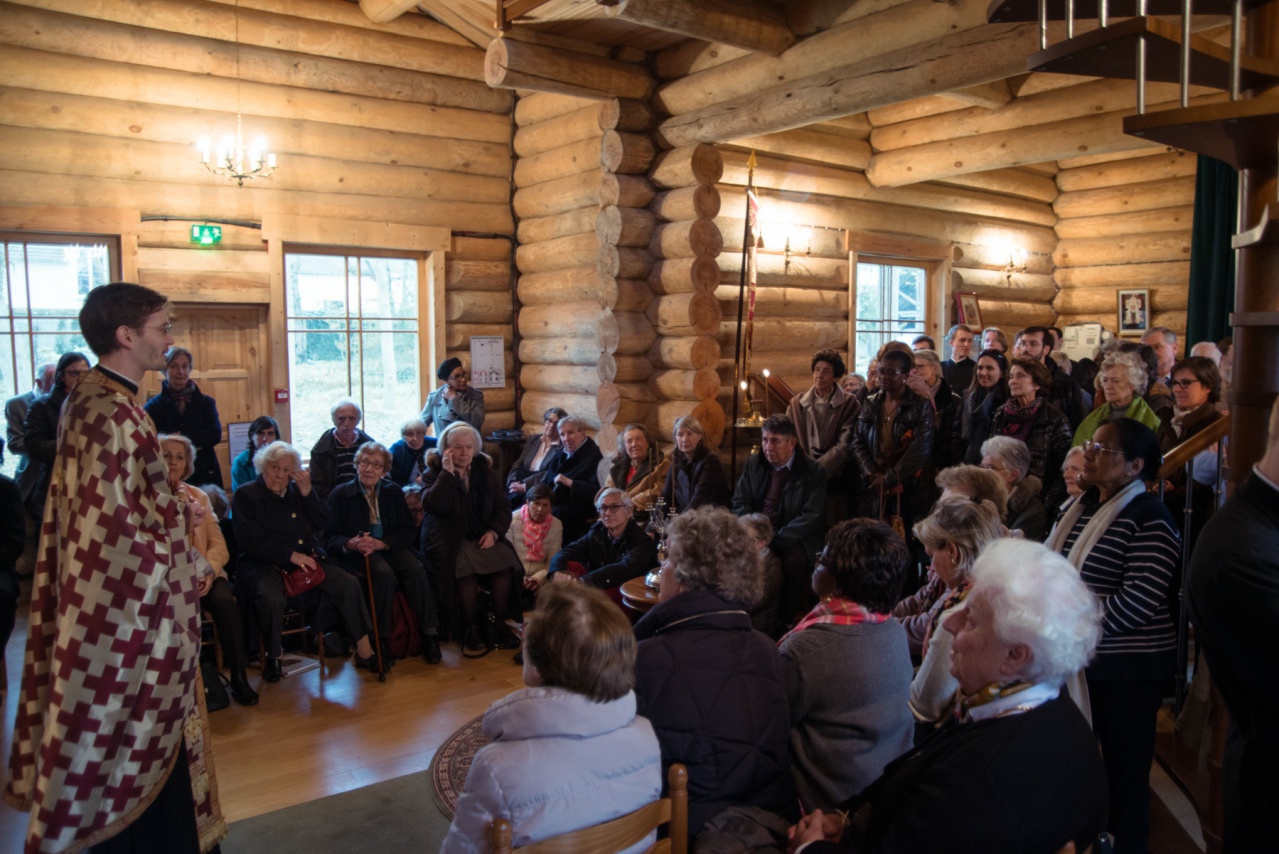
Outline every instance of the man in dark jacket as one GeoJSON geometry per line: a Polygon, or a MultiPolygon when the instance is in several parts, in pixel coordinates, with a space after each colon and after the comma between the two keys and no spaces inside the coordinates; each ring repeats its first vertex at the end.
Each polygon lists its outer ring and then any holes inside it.
{"type": "Polygon", "coordinates": [[[593,514],[593,499],[599,489],[598,468],[603,456],[596,443],[586,435],[583,423],[575,416],[569,415],[560,419],[557,425],[561,444],[546,464],[543,482],[552,488],[552,514],[564,524],[564,541],[573,542],[586,532],[593,514]]]}
{"type": "Polygon", "coordinates": [[[974,341],[974,335],[971,329],[963,324],[956,324],[949,329],[948,338],[951,348],[951,358],[944,360],[941,364],[943,378],[956,393],[961,394],[969,387],[974,376],[976,363],[971,354],[974,341]]]}
{"type": "Polygon", "coordinates": [[[321,499],[327,500],[330,492],[339,484],[355,480],[356,474],[354,462],[355,454],[361,446],[375,440],[357,427],[362,417],[362,412],[358,404],[350,398],[343,398],[336,402],[330,410],[334,428],[325,432],[311,449],[309,469],[313,487],[321,499]]]}
{"type": "Polygon", "coordinates": [[[827,477],[821,466],[798,451],[797,429],[791,418],[784,415],[773,415],[762,424],[761,453],[754,455],[746,462],[734,493],[732,509],[739,516],[757,512],[765,513],[773,524],[775,532],[770,548],[781,560],[783,567],[783,582],[780,607],[781,619],[788,625],[807,610],[814,559],[823,544],[826,528],[824,523],[827,477]]]}
{"type": "Polygon", "coordinates": [[[1081,391],[1068,374],[1061,370],[1054,360],[1048,357],[1053,347],[1053,339],[1048,329],[1041,326],[1029,326],[1017,333],[1014,345],[1014,356],[1030,358],[1044,365],[1052,377],[1052,387],[1046,391],[1047,401],[1064,413],[1073,430],[1077,428],[1087,414],[1084,409],[1081,391]]]}
{"type": "Polygon", "coordinates": [[[595,505],[601,519],[592,525],[584,536],[570,543],[553,556],[548,567],[548,577],[555,579],[558,573],[570,571],[570,563],[580,564],[586,571],[581,580],[592,586],[604,589],[617,587],[629,579],[641,576],[656,566],[655,544],[634,521],[632,499],[622,490],[611,487],[600,492],[595,505]]]}

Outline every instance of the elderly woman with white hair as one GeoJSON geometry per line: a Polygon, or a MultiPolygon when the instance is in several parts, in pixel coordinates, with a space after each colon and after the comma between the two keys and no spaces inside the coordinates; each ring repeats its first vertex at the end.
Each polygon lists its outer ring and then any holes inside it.
{"type": "MultiPolygon", "coordinates": [[[[328,507],[313,488],[310,474],[302,469],[300,453],[288,443],[277,441],[258,451],[253,460],[259,478],[235,491],[232,504],[234,532],[242,553],[237,565],[236,594],[244,609],[256,615],[266,649],[262,667],[264,681],[275,682],[281,678],[283,612],[287,601],[285,575],[323,570],[323,580],[297,597],[310,612],[322,597],[329,599],[341,616],[348,637],[356,638],[356,666],[375,671],[378,667],[368,632],[371,620],[364,606],[360,586],[354,577],[335,564],[328,562],[319,542],[332,517],[328,507]]],[[[320,630],[313,620],[312,630],[320,630]]]]}
{"type": "Polygon", "coordinates": [[[1044,504],[1039,497],[1042,490],[1042,484],[1039,478],[1029,474],[1032,452],[1024,441],[1005,436],[995,436],[982,443],[982,468],[994,471],[1006,484],[1009,490],[1006,508],[1003,512],[1008,528],[1033,541],[1042,542],[1046,537],[1049,527],[1049,518],[1044,504]]]}
{"type": "Polygon", "coordinates": [[[705,443],[705,429],[693,415],[685,415],[676,419],[674,429],[676,449],[662,489],[662,496],[670,510],[680,512],[704,506],[729,506],[731,491],[727,476],[717,453],[705,443]]]}
{"type": "Polygon", "coordinates": [[[944,625],[955,636],[949,670],[959,684],[954,707],[956,721],[889,765],[880,779],[839,811],[811,813],[790,831],[792,848],[810,854],[855,850],[860,852],[1057,851],[1070,842],[1081,851],[1093,844],[1106,822],[1106,779],[1095,741],[1078,708],[1061,686],[1088,662],[1099,640],[1101,614],[1097,600],[1069,563],[1039,544],[1005,538],[985,548],[972,567],[972,588],[965,607],[950,614],[944,625]]]}
{"type": "Polygon", "coordinates": [[[415,416],[408,419],[401,425],[400,432],[401,438],[388,448],[392,460],[388,476],[398,486],[403,487],[420,480],[421,475],[425,468],[425,454],[429,447],[435,447],[436,439],[427,437],[427,427],[420,417],[415,416]]]}
{"type": "Polygon", "coordinates": [[[1098,382],[1106,400],[1085,417],[1075,432],[1072,444],[1078,446],[1092,439],[1099,426],[1105,422],[1121,418],[1128,418],[1144,424],[1154,431],[1159,429],[1161,419],[1143,398],[1150,383],[1150,375],[1144,361],[1136,351],[1114,350],[1102,360],[1098,382]]]}

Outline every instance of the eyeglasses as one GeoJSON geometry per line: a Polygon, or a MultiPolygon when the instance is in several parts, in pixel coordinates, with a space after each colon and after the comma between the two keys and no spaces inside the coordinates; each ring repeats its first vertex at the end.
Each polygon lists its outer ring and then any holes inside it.
{"type": "Polygon", "coordinates": [[[378,460],[363,460],[356,464],[357,468],[383,469],[386,467],[382,461],[378,460]]]}
{"type": "Polygon", "coordinates": [[[1170,383],[1173,387],[1182,389],[1184,390],[1195,384],[1201,383],[1198,379],[1184,379],[1182,380],[1175,380],[1170,383]]]}
{"type": "Polygon", "coordinates": [[[63,372],[63,376],[67,378],[79,378],[90,371],[86,369],[68,369],[63,372]]]}
{"type": "Polygon", "coordinates": [[[1000,472],[1005,471],[1000,467],[993,464],[986,464],[982,463],[979,467],[985,470],[1000,472]]]}
{"type": "Polygon", "coordinates": [[[161,326],[156,327],[152,326],[146,326],[136,327],[140,330],[156,330],[161,332],[166,335],[170,333],[173,327],[172,322],[167,322],[161,326]]]}
{"type": "Polygon", "coordinates": [[[1106,453],[1123,455],[1123,451],[1104,447],[1101,443],[1094,441],[1082,443],[1082,447],[1085,453],[1090,452],[1094,454],[1106,453]]]}
{"type": "Polygon", "coordinates": [[[450,375],[448,379],[451,381],[461,381],[466,379],[468,375],[464,372],[458,372],[450,375]]]}
{"type": "Polygon", "coordinates": [[[601,514],[613,512],[619,512],[627,507],[622,503],[618,503],[616,504],[606,504],[600,505],[597,509],[601,514]]]}

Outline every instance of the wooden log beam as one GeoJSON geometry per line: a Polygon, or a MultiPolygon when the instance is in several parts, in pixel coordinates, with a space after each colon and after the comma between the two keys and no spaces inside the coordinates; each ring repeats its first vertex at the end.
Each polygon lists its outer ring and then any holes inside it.
{"type": "MultiPolygon", "coordinates": [[[[593,212],[597,211],[609,189],[608,180],[600,168],[596,168],[520,188],[513,194],[513,205],[516,215],[523,220],[557,215],[589,207],[593,212]]],[[[608,204],[617,204],[611,200],[608,204]]]]}
{"type": "Polygon", "coordinates": [[[574,302],[522,307],[518,315],[517,323],[521,336],[531,338],[562,337],[598,340],[597,336],[602,334],[608,336],[612,334],[604,321],[613,314],[595,301],[574,302]]]}
{"type": "Polygon", "coordinates": [[[418,0],[359,0],[360,8],[372,22],[381,24],[390,22],[406,12],[416,7],[418,0]]]}
{"type": "Polygon", "coordinates": [[[1157,180],[1166,180],[1193,176],[1196,172],[1197,158],[1188,152],[1175,150],[1170,152],[1161,152],[1155,155],[1109,163],[1098,164],[1079,168],[1062,169],[1056,177],[1057,184],[1062,193],[1090,190],[1157,180]]]}
{"type": "Polygon", "coordinates": [[[1142,234],[1138,236],[1119,235],[1096,238],[1065,239],[1060,241],[1053,253],[1052,260],[1060,267],[1082,267],[1153,262],[1184,261],[1190,259],[1191,233],[1188,229],[1181,231],[1142,234]]]}
{"type": "Polygon", "coordinates": [[[951,272],[951,291],[976,293],[981,299],[996,298],[1032,303],[1050,304],[1058,291],[1051,275],[962,268],[953,268],[951,272]]]}
{"type": "Polygon", "coordinates": [[[621,279],[646,279],[650,274],[654,259],[647,249],[631,247],[621,247],[604,244],[600,246],[597,261],[597,269],[602,277],[621,279]]]}
{"type": "Polygon", "coordinates": [[[1195,176],[1163,179],[1138,183],[1061,193],[1053,203],[1053,210],[1063,219],[1085,216],[1095,216],[1178,207],[1193,203],[1195,194],[1195,176]]]}
{"type": "Polygon", "coordinates": [[[1058,196],[1059,188],[1053,178],[1037,174],[1021,169],[996,169],[985,172],[950,176],[938,183],[982,191],[1049,204],[1058,196]]]}
{"type": "Polygon", "coordinates": [[[872,153],[870,144],[863,140],[856,140],[804,128],[763,135],[754,135],[727,142],[733,147],[770,153],[791,159],[812,161],[825,165],[864,170],[868,164],[872,153]]]}
{"type": "MultiPolygon", "coordinates": [[[[931,40],[986,24],[984,8],[979,1],[937,5],[929,0],[915,0],[856,21],[833,27],[799,42],[779,56],[754,53],[717,66],[687,73],[660,87],[654,104],[667,115],[691,114],[718,104],[755,96],[783,82],[788,84],[887,53],[911,49],[931,40]]],[[[827,116],[815,117],[804,123],[864,111],[850,108],[827,116]]],[[[702,141],[719,141],[733,136],[726,135],[702,141]]],[[[1024,71],[1024,59],[1016,71],[1024,71]]],[[[752,132],[749,128],[738,137],[752,132]]]]}
{"type": "Polygon", "coordinates": [[[1088,267],[1059,267],[1053,276],[1062,289],[1097,288],[1123,288],[1180,283],[1185,287],[1189,280],[1190,261],[1182,261],[1088,267]]]}
{"type": "Polygon", "coordinates": [[[453,257],[476,261],[501,261],[509,265],[512,253],[511,243],[504,239],[495,237],[491,238],[485,238],[454,236],[451,250],[453,257]]]}
{"type": "Polygon", "coordinates": [[[1070,169],[1083,168],[1126,160],[1131,160],[1171,153],[1178,150],[1170,146],[1154,144],[1143,148],[1120,152],[1111,152],[1099,154],[1082,155],[1058,160],[1057,165],[1061,171],[1070,169]]]}
{"type": "Polygon", "coordinates": [[[622,356],[606,354],[600,357],[598,369],[601,379],[619,383],[645,382],[652,374],[655,368],[646,356],[622,356]]]}
{"type": "Polygon", "coordinates": [[[658,156],[649,175],[650,181],[659,188],[667,189],[703,185],[715,185],[723,175],[723,161],[719,151],[712,145],[695,143],[664,152],[658,156]]]}
{"type": "Polygon", "coordinates": [[[713,367],[707,367],[700,370],[664,370],[655,372],[648,381],[648,386],[657,399],[668,400],[691,400],[695,401],[713,399],[718,395],[720,384],[718,373],[713,367]]]}
{"type": "Polygon", "coordinates": [[[714,295],[705,293],[692,293],[658,296],[651,302],[646,313],[651,324],[659,334],[673,336],[693,336],[712,333],[719,327],[722,315],[719,304],[714,295]]]}
{"type": "Polygon", "coordinates": [[[608,102],[599,100],[546,92],[521,92],[515,104],[514,117],[516,126],[521,128],[549,120],[587,107],[603,105],[608,102]]]}
{"type": "Polygon", "coordinates": [[[598,391],[601,381],[598,371],[592,366],[547,365],[530,363],[523,365],[520,374],[520,382],[527,390],[552,392],[561,391],[572,394],[594,394],[598,391]]]}
{"type": "MultiPolygon", "coordinates": [[[[1114,326],[1113,318],[1118,315],[1117,292],[1112,288],[1081,288],[1063,288],[1053,303],[1055,310],[1060,314],[1090,314],[1112,312],[1112,321],[1108,326],[1114,326]]],[[[1187,310],[1188,289],[1185,284],[1166,283],[1161,285],[1142,285],[1150,291],[1150,312],[1187,310]]]]}
{"type": "Polygon", "coordinates": [[[715,217],[720,213],[721,199],[718,191],[714,186],[700,185],[698,186],[677,188],[657,195],[652,202],[652,212],[659,218],[666,221],[676,221],[715,217]]]}
{"type": "Polygon", "coordinates": [[[601,138],[587,138],[530,156],[519,158],[516,162],[513,174],[515,186],[521,189],[587,172],[591,172],[602,168],[601,159],[601,138]]]}
{"type": "Polygon", "coordinates": [[[603,133],[600,144],[600,164],[607,172],[634,175],[646,172],[656,156],[656,148],[650,136],[645,134],[632,134],[610,130],[603,133]]]}
{"type": "Polygon", "coordinates": [[[559,407],[580,418],[586,427],[592,430],[600,430],[601,420],[597,410],[598,402],[596,394],[575,394],[555,392],[529,391],[522,396],[520,407],[521,415],[526,423],[541,423],[543,413],[552,407],[559,407]]]}
{"type": "Polygon", "coordinates": [[[586,139],[598,139],[603,135],[599,125],[599,118],[605,102],[593,102],[587,106],[543,121],[517,127],[513,143],[516,154],[521,157],[530,156],[586,139]]]}
{"type": "Polygon", "coordinates": [[[601,130],[615,130],[623,132],[640,133],[650,131],[656,122],[656,117],[648,102],[625,99],[611,99],[601,103],[601,110],[599,116],[599,125],[601,130]]]}
{"type": "Polygon", "coordinates": [[[1054,326],[1057,313],[1052,304],[1019,302],[1010,300],[982,299],[981,303],[983,322],[988,326],[997,326],[1009,332],[1030,325],[1054,326]]]}
{"type": "Polygon", "coordinates": [[[1113,237],[1190,230],[1193,219],[1193,206],[1185,206],[1114,215],[1090,216],[1059,220],[1054,230],[1060,239],[1113,237]]]}
{"type": "Polygon", "coordinates": [[[645,314],[636,312],[614,312],[618,337],[616,343],[606,349],[616,354],[638,356],[646,353],[659,336],[645,314]]]}
{"type": "Polygon", "coordinates": [[[795,39],[780,9],[759,0],[596,0],[599,4],[607,7],[607,16],[667,32],[773,55],[779,54],[793,44],[795,39]]]}
{"type": "MultiPolygon", "coordinates": [[[[521,362],[526,365],[533,364],[595,365],[600,359],[603,351],[597,339],[592,335],[590,338],[553,337],[549,338],[525,338],[521,340],[518,350],[521,362]]],[[[538,423],[542,420],[540,411],[535,418],[538,423]]]]}
{"type": "MultiPolygon", "coordinates": [[[[1087,323],[1099,323],[1108,329],[1116,326],[1118,318],[1117,307],[1111,306],[1106,310],[1093,313],[1086,313],[1058,314],[1058,326],[1065,327],[1069,325],[1087,323]]],[[[1187,313],[1184,309],[1170,311],[1154,311],[1151,315],[1151,325],[1168,327],[1183,336],[1187,326],[1187,313]]]]}
{"type": "MultiPolygon", "coordinates": [[[[846,262],[848,257],[848,234],[842,229],[815,229],[794,236],[802,238],[802,245],[792,245],[792,251],[807,258],[816,257],[846,262]]],[[[724,237],[724,252],[741,253],[745,234],[745,219],[722,214],[716,221],[724,237]]],[[[763,252],[784,252],[786,235],[781,233],[786,229],[775,229],[766,223],[763,227],[761,235],[762,241],[760,248],[763,252]]],[[[734,213],[744,213],[745,191],[738,191],[734,194],[741,205],[734,213]]]]}
{"type": "Polygon", "coordinates": [[[660,337],[648,351],[646,358],[656,368],[696,370],[715,366],[719,359],[721,350],[718,341],[711,335],[671,337],[660,337]]]}
{"type": "Polygon", "coordinates": [[[522,305],[526,306],[593,301],[601,305],[610,305],[617,300],[617,285],[615,279],[600,277],[595,265],[552,270],[521,275],[517,285],[517,294],[522,305]]]}
{"type": "Polygon", "coordinates": [[[450,322],[481,323],[509,323],[513,316],[513,307],[508,294],[496,292],[473,292],[455,290],[446,292],[446,320],[450,322]]]}
{"type": "Polygon", "coordinates": [[[921,118],[941,114],[948,114],[958,112],[964,108],[962,104],[944,95],[926,95],[895,104],[871,109],[865,114],[872,129],[891,126],[921,118]]]}
{"type": "Polygon", "coordinates": [[[522,274],[538,273],[548,271],[593,266],[598,263],[601,245],[593,232],[563,237],[540,243],[524,244],[517,247],[515,260],[518,268],[522,274]]]}
{"type": "MultiPolygon", "coordinates": [[[[797,348],[811,352],[828,347],[838,349],[847,348],[848,326],[847,321],[779,320],[757,320],[753,326],[753,345],[761,350],[793,350],[797,348]]],[[[736,338],[736,322],[721,322],[718,338],[722,352],[734,352],[736,338]]]]}
{"type": "Polygon", "coordinates": [[[754,53],[754,51],[699,40],[691,39],[682,41],[658,51],[653,55],[652,64],[655,73],[659,80],[666,81],[681,78],[754,53]]]}
{"type": "Polygon", "coordinates": [[[597,196],[598,203],[602,206],[614,205],[622,207],[639,208],[647,207],[654,197],[655,193],[652,183],[645,177],[633,175],[620,175],[605,173],[601,178],[597,196]]]}
{"type": "Polygon", "coordinates": [[[711,292],[715,289],[720,279],[720,269],[716,260],[704,257],[686,257],[656,261],[653,266],[647,279],[650,289],[658,295],[700,292],[711,292]]]}
{"type": "MultiPolygon", "coordinates": [[[[780,318],[793,317],[828,320],[848,317],[848,295],[846,291],[828,291],[808,289],[763,287],[756,290],[756,311],[758,317],[780,318]]],[[[715,293],[725,317],[736,315],[739,292],[738,286],[733,284],[720,284],[715,293]]]]}
{"type": "MultiPolygon", "coordinates": [[[[956,243],[953,247],[952,256],[953,266],[957,268],[981,268],[997,270],[1003,270],[1010,261],[1010,246],[1006,245],[995,246],[986,244],[956,243]]],[[[1046,253],[1025,253],[1023,257],[1024,272],[1035,274],[1052,274],[1054,261],[1052,256],[1046,253]]]]}
{"type": "MultiPolygon", "coordinates": [[[[795,254],[788,258],[783,255],[759,254],[757,258],[757,283],[762,287],[788,287],[793,288],[844,291],[848,288],[848,262],[795,254]]],[[[716,260],[721,272],[720,283],[735,283],[739,281],[742,264],[741,255],[727,253],[716,260]]]]}
{"type": "Polygon", "coordinates": [[[594,231],[600,243],[622,246],[647,246],[653,237],[657,224],[656,216],[648,209],[627,208],[609,206],[599,210],[594,222],[594,231]]]}
{"type": "Polygon", "coordinates": [[[644,280],[638,279],[617,279],[616,284],[617,298],[611,306],[616,312],[645,312],[655,296],[644,280]]]}
{"type": "Polygon", "coordinates": [[[649,73],[638,65],[500,37],[489,45],[483,64],[484,79],[490,86],[500,89],[515,89],[554,93],[599,99],[618,97],[643,101],[648,99],[654,87],[654,81],[649,73]]]}
{"type": "Polygon", "coordinates": [[[701,257],[714,258],[720,254],[724,244],[722,234],[713,219],[697,219],[679,222],[664,223],[654,230],[648,250],[657,258],[701,257]]]}
{"type": "Polygon", "coordinates": [[[484,54],[476,48],[355,27],[282,14],[188,0],[95,0],[91,3],[72,0],[27,0],[26,4],[103,21],[189,35],[198,35],[223,41],[372,64],[421,71],[470,80],[483,80],[484,54]]]}
{"type": "Polygon", "coordinates": [[[1014,97],[1006,80],[997,80],[986,83],[947,92],[944,96],[962,103],[989,110],[995,110],[1009,103],[1014,97]]]}
{"type": "Polygon", "coordinates": [[[600,209],[595,205],[552,215],[523,219],[519,223],[517,233],[521,244],[537,243],[569,236],[593,232],[600,209]]]}
{"type": "Polygon", "coordinates": [[[447,350],[459,350],[469,348],[470,344],[470,338],[474,336],[491,337],[501,336],[506,347],[510,347],[513,339],[513,329],[511,324],[469,324],[456,323],[445,325],[445,345],[447,350]]]}
{"type": "Polygon", "coordinates": [[[446,272],[445,277],[448,288],[469,291],[501,292],[507,295],[508,304],[511,281],[511,266],[509,261],[472,260],[448,254],[446,258],[446,272]]]}

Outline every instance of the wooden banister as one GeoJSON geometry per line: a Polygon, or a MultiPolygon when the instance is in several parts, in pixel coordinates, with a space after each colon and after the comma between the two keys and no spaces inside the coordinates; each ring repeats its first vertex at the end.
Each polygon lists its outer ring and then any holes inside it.
{"type": "Polygon", "coordinates": [[[1197,455],[1219,441],[1228,433],[1230,422],[1229,413],[1221,413],[1216,420],[1200,431],[1165,454],[1159,472],[1159,478],[1165,480],[1180,470],[1197,455]]]}

